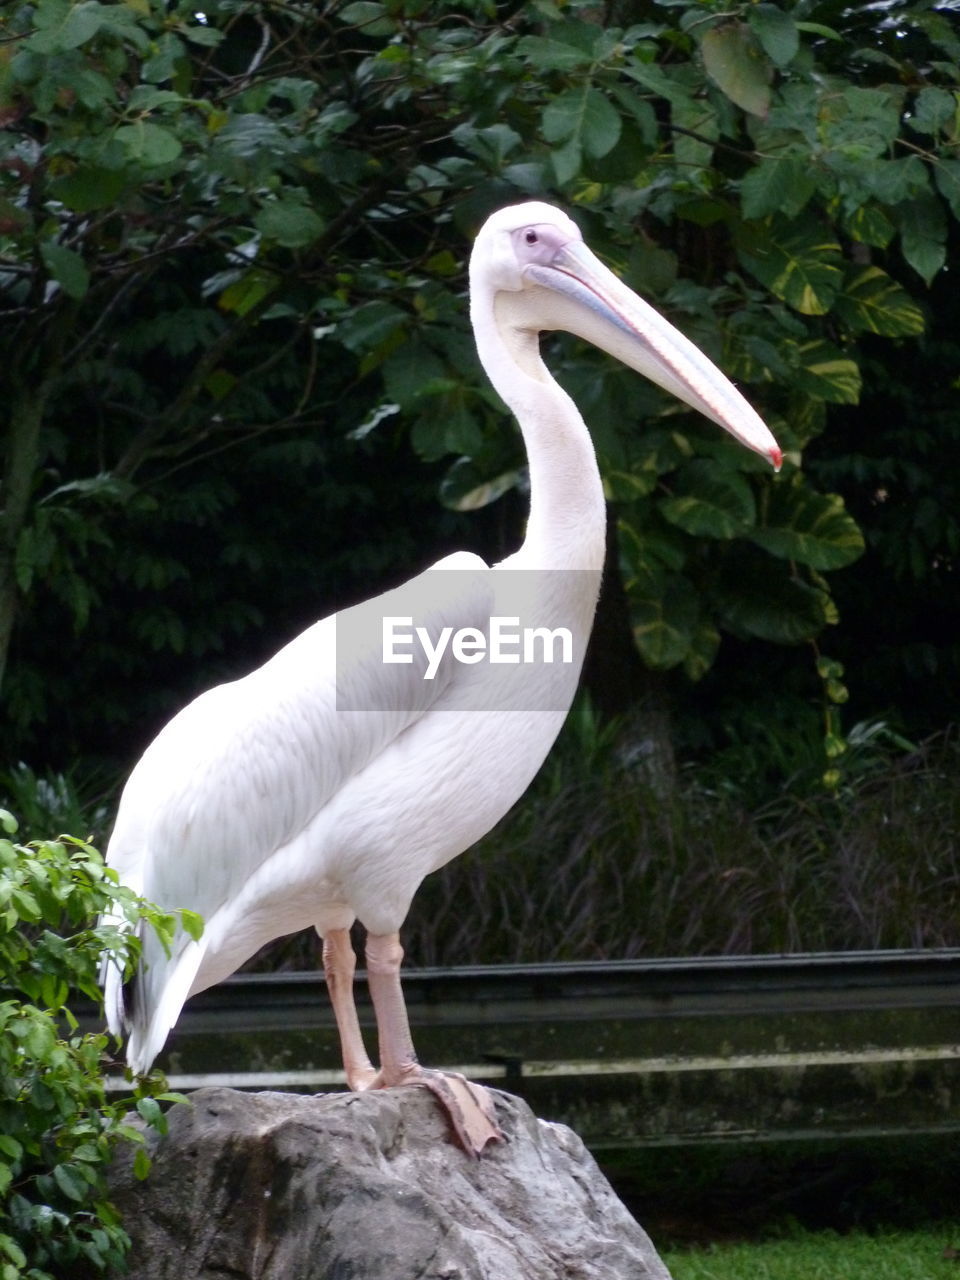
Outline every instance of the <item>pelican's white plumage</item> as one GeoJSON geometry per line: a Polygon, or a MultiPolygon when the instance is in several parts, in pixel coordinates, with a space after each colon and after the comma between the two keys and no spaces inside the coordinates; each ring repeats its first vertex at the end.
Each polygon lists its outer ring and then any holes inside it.
{"type": "Polygon", "coordinates": [[[400,992],[398,931],[421,879],[483,836],[525,790],[555,739],[575,689],[596,603],[605,542],[604,499],[593,446],[580,414],[540,360],[539,333],[561,327],[592,342],[657,382],[779,466],[779,449],[761,420],[703,354],[630,291],[585,248],[575,223],[550,205],[531,203],[500,210],[480,229],[469,265],[471,317],[481,362],[521,427],[529,461],[531,504],[526,538],[517,553],[492,568],[466,552],[449,558],[390,594],[316,623],[252,674],[199,696],[164,728],[136,765],[123,794],[107,858],[125,884],[167,909],[187,907],[206,921],[199,943],[179,932],[169,957],[149,932],[127,1010],[117,966],[105,965],[105,995],[111,1030],[128,1029],[128,1062],[138,1072],[149,1068],[189,996],[227,977],[265,942],[312,925],[325,938],[324,959],[349,1081],[355,1089],[418,1081],[441,1093],[464,1145],[477,1150],[497,1132],[490,1113],[472,1091],[425,1074],[415,1063],[400,992]],[[503,668],[457,662],[448,651],[433,681],[423,680],[423,662],[386,666],[380,649],[351,642],[365,610],[374,617],[417,614],[418,621],[488,632],[491,616],[517,616],[534,626],[571,629],[575,661],[541,669],[536,682],[505,684],[503,668]],[[353,957],[346,932],[356,918],[368,931],[367,965],[380,1035],[382,1070],[376,1074],[364,1054],[351,995],[353,957]]]}

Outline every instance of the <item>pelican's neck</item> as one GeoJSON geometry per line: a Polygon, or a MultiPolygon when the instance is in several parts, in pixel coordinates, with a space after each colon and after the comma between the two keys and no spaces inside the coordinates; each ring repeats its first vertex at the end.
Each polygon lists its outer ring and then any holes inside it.
{"type": "Polygon", "coordinates": [[[526,447],[530,480],[530,511],[525,541],[515,561],[536,568],[601,570],[603,565],[605,544],[605,503],[595,452],[585,424],[572,400],[555,382],[540,357],[538,334],[510,322],[510,294],[497,295],[501,302],[473,294],[471,314],[480,359],[495,388],[516,416],[526,447]]]}

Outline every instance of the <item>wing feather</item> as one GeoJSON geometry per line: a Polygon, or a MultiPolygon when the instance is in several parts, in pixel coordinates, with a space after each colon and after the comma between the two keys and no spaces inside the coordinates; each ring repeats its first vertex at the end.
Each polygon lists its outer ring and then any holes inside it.
{"type": "MultiPolygon", "coordinates": [[[[208,919],[236,897],[253,874],[278,849],[293,841],[342,787],[441,699],[457,671],[448,649],[431,680],[423,678],[428,661],[422,649],[411,645],[410,662],[386,664],[383,653],[382,617],[413,618],[433,634],[442,627],[487,626],[493,594],[487,566],[477,556],[461,553],[446,558],[393,591],[317,622],[250,675],[202,693],[167,724],[140,759],[124,790],[106,858],[124,883],[168,911],[184,906],[208,919]]],[[[146,1068],[177,1016],[203,958],[204,942],[193,944],[180,932],[169,957],[148,932],[133,1010],[140,1069],[146,1068]],[[148,1034],[147,1025],[163,1005],[162,1027],[148,1034]]],[[[115,1022],[120,1018],[116,977],[108,992],[115,1022]]]]}

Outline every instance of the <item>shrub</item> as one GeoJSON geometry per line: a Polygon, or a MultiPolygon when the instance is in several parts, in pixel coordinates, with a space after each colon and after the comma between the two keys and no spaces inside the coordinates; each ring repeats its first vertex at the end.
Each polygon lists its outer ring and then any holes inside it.
{"type": "MultiPolygon", "coordinates": [[[[96,1275],[121,1262],[130,1242],[110,1201],[104,1174],[117,1145],[127,1140],[143,1144],[143,1135],[126,1122],[133,1105],[148,1122],[163,1128],[159,1102],[166,1084],[158,1073],[138,1082],[130,1099],[108,1099],[104,1070],[110,1046],[107,1034],[81,1033],[69,1003],[79,995],[100,1002],[98,971],[105,947],[115,950],[129,966],[140,951],[136,933],[95,922],[105,909],[119,910],[131,924],[143,919],[168,938],[174,922],[122,889],[93,846],[72,837],[16,845],[11,839],[18,827],[9,813],[0,809],[0,1280],[51,1280],[68,1275],[73,1280],[96,1275]]],[[[137,1154],[137,1171],[144,1176],[150,1164],[142,1145],[137,1154]]]]}
{"type": "Polygon", "coordinates": [[[782,791],[758,806],[745,802],[743,785],[717,786],[708,769],[681,770],[676,787],[664,794],[631,762],[613,751],[590,752],[571,739],[520,804],[475,848],[426,879],[417,894],[403,934],[411,963],[430,964],[596,960],[715,954],[866,950],[960,945],[960,853],[955,836],[960,822],[960,737],[948,732],[906,753],[899,738],[886,750],[878,734],[859,728],[851,733],[850,761],[844,785],[834,793],[816,785],[818,771],[782,782],[782,791]]]}

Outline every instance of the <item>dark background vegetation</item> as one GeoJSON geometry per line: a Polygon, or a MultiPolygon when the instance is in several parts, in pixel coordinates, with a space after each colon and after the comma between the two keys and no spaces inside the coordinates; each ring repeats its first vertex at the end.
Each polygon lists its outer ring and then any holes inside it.
{"type": "MultiPolygon", "coordinates": [[[[330,0],[38,0],[0,5],[0,795],[26,840],[64,830],[105,842],[122,779],[165,720],[202,688],[244,673],[315,618],[408,576],[457,546],[501,557],[522,539],[527,494],[519,436],[479,370],[466,319],[466,257],[486,213],[508,202],[543,197],[573,212],[593,249],[726,369],[769,422],[787,455],[779,476],[607,359],[567,339],[550,339],[548,358],[591,426],[609,497],[610,557],[583,695],[531,792],[486,840],[424,884],[405,932],[409,961],[420,964],[958,944],[960,423],[957,249],[960,214],[960,43],[954,0],[759,0],[330,0]]],[[[111,893],[86,844],[0,845],[10,904],[4,912],[6,1103],[13,1121],[0,1137],[0,1259],[13,1274],[99,1274],[126,1246],[101,1182],[126,1104],[105,1102],[100,1072],[106,1037],[77,1038],[67,1059],[53,1018],[73,987],[92,992],[104,937],[75,925],[111,893]]],[[[659,1241],[717,1238],[768,1227],[907,1225],[955,1213],[956,1156],[943,1140],[778,1151],[637,1152],[607,1172],[659,1241]]],[[[312,967],[316,939],[281,940],[257,964],[312,967]]],[[[138,1091],[140,1115],[162,1129],[156,1080],[138,1091]]]]}
{"type": "Polygon", "coordinates": [[[899,1135],[893,1138],[846,1139],[820,1142],[759,1142],[751,1146],[742,1145],[652,1150],[605,1159],[604,1171],[661,1248],[690,1247],[762,1238],[787,1238],[801,1231],[880,1231],[913,1230],[956,1221],[955,1192],[960,1168],[954,1142],[946,1135],[926,1135],[912,1138],[899,1135]]]}
{"type": "MultiPolygon", "coordinates": [[[[499,557],[522,539],[526,500],[520,439],[478,369],[466,321],[465,264],[472,235],[491,208],[540,196],[573,211],[593,247],[736,377],[785,446],[779,477],[608,359],[561,338],[548,355],[593,430],[610,498],[611,557],[584,697],[532,793],[483,845],[427,884],[410,926],[409,955],[416,963],[957,943],[958,517],[960,348],[955,257],[960,200],[960,39],[950,7],[914,0],[861,7],[827,3],[517,3],[373,0],[344,4],[245,3],[111,5],[40,0],[0,11],[0,405],[5,453],[0,512],[0,790],[30,835],[61,825],[104,841],[121,779],[166,718],[207,685],[246,672],[314,618],[409,575],[456,546],[499,557]]],[[[279,947],[267,963],[312,964],[311,943],[279,947]]]]}

